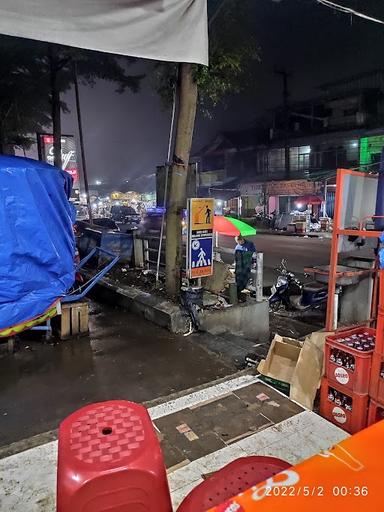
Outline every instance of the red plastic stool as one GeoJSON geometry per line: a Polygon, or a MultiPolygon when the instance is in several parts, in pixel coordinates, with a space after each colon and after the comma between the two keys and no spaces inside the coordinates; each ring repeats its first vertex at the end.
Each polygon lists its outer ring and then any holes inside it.
{"type": "Polygon", "coordinates": [[[89,405],[75,412],[61,423],[59,433],[57,488],[57,512],[172,512],[170,496],[161,449],[150,418],[145,408],[127,401],[110,401],[89,405]]]}
{"type": "Polygon", "coordinates": [[[222,468],[191,491],[178,508],[177,512],[204,512],[211,508],[219,505],[240,493],[261,482],[291,467],[291,464],[279,459],[271,457],[255,456],[240,458],[222,468]]]}

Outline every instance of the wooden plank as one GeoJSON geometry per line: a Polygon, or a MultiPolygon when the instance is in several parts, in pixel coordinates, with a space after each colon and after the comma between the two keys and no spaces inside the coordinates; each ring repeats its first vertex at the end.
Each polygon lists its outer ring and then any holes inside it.
{"type": "Polygon", "coordinates": [[[78,305],[76,304],[72,304],[71,311],[71,335],[73,336],[78,334],[79,332],[79,319],[80,309],[78,305]]]}
{"type": "Polygon", "coordinates": [[[80,333],[84,333],[82,334],[88,333],[89,329],[89,307],[88,302],[86,302],[82,304],[80,316],[80,333]]]}
{"type": "Polygon", "coordinates": [[[71,327],[70,308],[66,306],[68,305],[63,305],[61,318],[61,322],[60,339],[64,339],[68,338],[71,334],[71,327]]]}

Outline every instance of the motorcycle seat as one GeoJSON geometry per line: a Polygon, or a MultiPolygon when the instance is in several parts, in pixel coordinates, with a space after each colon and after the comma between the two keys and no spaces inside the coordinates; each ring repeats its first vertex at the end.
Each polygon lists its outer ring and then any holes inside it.
{"type": "Polygon", "coordinates": [[[314,282],[307,283],[303,286],[303,290],[308,292],[315,293],[323,291],[327,291],[328,288],[327,285],[313,281],[314,282]]]}

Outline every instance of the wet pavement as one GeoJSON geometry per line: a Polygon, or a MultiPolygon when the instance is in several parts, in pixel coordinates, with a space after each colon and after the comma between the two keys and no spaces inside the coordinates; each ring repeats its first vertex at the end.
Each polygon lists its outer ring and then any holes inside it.
{"type": "Polygon", "coordinates": [[[40,341],[22,340],[18,352],[12,354],[2,353],[0,357],[0,446],[4,446],[40,433],[56,429],[60,421],[76,409],[88,403],[112,399],[124,399],[140,402],[148,401],[209,382],[233,373],[236,369],[228,360],[204,348],[204,334],[197,334],[187,338],[175,335],[133,314],[104,305],[92,304],[90,322],[91,336],[53,344],[40,341]]]}

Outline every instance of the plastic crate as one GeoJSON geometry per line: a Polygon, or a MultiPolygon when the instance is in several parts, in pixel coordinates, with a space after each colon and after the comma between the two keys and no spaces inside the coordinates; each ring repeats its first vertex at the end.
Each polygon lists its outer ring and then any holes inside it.
{"type": "Polygon", "coordinates": [[[369,392],[370,374],[373,350],[365,351],[360,351],[356,349],[340,343],[340,340],[360,334],[367,333],[374,338],[376,333],[375,329],[364,327],[359,327],[354,329],[343,331],[331,336],[327,337],[325,347],[325,374],[328,379],[334,381],[339,385],[343,386],[347,390],[361,394],[365,394],[369,392]],[[330,361],[331,353],[335,350],[345,355],[344,360],[348,357],[353,358],[355,366],[353,370],[343,365],[330,361]]]}
{"type": "Polygon", "coordinates": [[[373,355],[372,362],[369,393],[371,398],[377,402],[384,404],[384,356],[380,354],[374,353],[373,355]]]}
{"type": "Polygon", "coordinates": [[[358,394],[345,389],[346,388],[323,377],[321,387],[320,410],[320,415],[340,428],[351,434],[356,433],[363,429],[367,426],[368,402],[369,399],[368,394],[358,394]],[[353,410],[349,410],[344,406],[329,399],[329,393],[331,389],[349,398],[353,410]]]}
{"type": "Polygon", "coordinates": [[[367,426],[370,426],[380,421],[384,420],[384,405],[382,404],[377,403],[376,401],[371,399],[369,404],[368,415],[368,419],[367,426]]]}
{"type": "Polygon", "coordinates": [[[384,309],[381,307],[379,307],[378,317],[377,320],[376,339],[375,352],[384,356],[384,309]]]}

